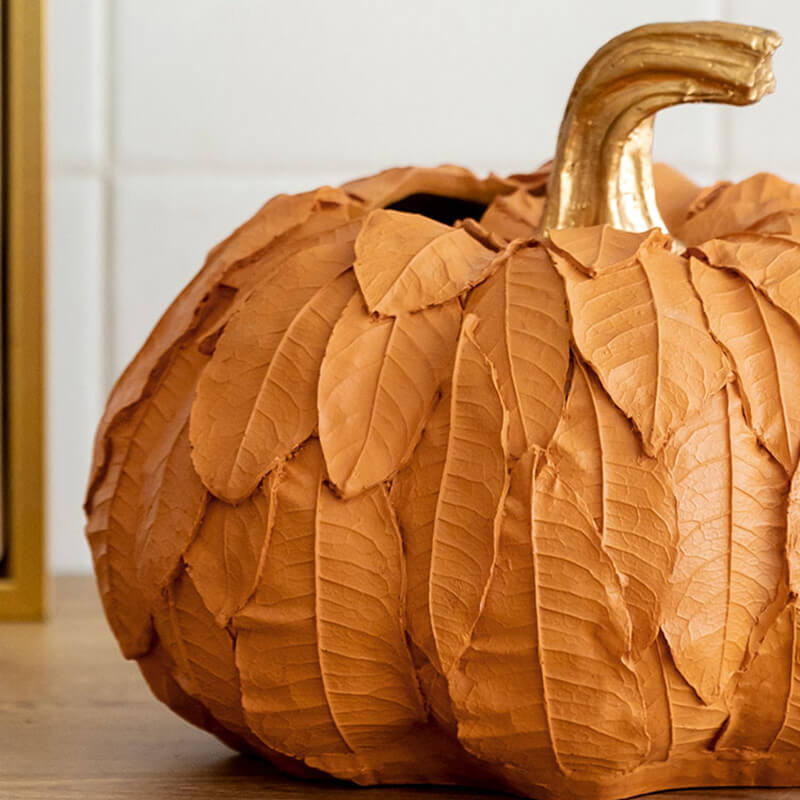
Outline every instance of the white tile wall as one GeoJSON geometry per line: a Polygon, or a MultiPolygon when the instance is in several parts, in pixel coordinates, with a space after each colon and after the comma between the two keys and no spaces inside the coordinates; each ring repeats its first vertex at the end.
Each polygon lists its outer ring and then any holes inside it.
{"type": "Polygon", "coordinates": [[[797,0],[671,0],[616,0],[611,4],[587,0],[335,0],[49,0],[50,185],[50,311],[49,490],[50,566],[57,571],[88,570],[88,552],[83,542],[80,510],[88,449],[101,399],[171,298],[199,267],[207,250],[272,194],[336,182],[393,164],[458,162],[482,171],[530,169],[550,155],[570,84],[587,57],[609,37],[632,26],[661,19],[724,18],[777,27],[787,40],[776,62],[780,91],[753,109],[684,107],[663,112],[656,129],[656,154],[704,182],[766,168],[800,180],[800,155],[794,145],[800,96],[800,6],[797,0]]]}

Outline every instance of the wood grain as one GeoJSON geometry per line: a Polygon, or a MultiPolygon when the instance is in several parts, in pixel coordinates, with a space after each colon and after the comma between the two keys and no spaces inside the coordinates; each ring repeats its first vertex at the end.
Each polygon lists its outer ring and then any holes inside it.
{"type": "MultiPolygon", "coordinates": [[[[114,800],[147,798],[151,800],[191,800],[195,798],[281,800],[297,798],[349,800],[487,800],[491,795],[454,789],[399,787],[364,790],[340,783],[303,783],[286,777],[257,760],[235,755],[219,742],[175,717],[153,699],[134,665],[122,659],[103,618],[93,582],[90,578],[59,578],[51,586],[50,619],[43,623],[0,623],[0,800],[114,800]]],[[[800,790],[711,790],[671,792],[652,796],[664,800],[800,800],[800,790]]]]}

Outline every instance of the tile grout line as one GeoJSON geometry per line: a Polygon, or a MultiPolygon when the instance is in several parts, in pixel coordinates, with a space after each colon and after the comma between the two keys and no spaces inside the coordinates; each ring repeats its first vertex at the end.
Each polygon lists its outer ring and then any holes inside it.
{"type": "MultiPolygon", "coordinates": [[[[717,119],[717,140],[719,157],[716,164],[717,180],[729,180],[731,175],[733,142],[731,128],[735,121],[731,107],[721,105],[718,110],[717,119]]],[[[718,13],[721,20],[730,21],[733,16],[732,0],[718,0],[718,13]]]]}
{"type": "Polygon", "coordinates": [[[102,276],[101,317],[102,322],[101,339],[101,409],[115,377],[115,361],[113,324],[114,278],[114,223],[113,219],[114,201],[113,195],[114,187],[113,173],[115,160],[114,89],[115,81],[114,58],[114,26],[116,2],[111,0],[100,4],[102,18],[101,23],[102,46],[103,110],[104,155],[99,176],[101,181],[103,223],[101,229],[102,276]]]}

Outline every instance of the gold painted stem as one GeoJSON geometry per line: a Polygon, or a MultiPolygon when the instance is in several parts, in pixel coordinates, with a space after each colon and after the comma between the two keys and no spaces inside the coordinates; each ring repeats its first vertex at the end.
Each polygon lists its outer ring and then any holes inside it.
{"type": "Polygon", "coordinates": [[[782,39],[773,31],[723,22],[693,22],[645,25],[610,40],[589,61],[579,75],[568,102],[562,123],[542,223],[543,230],[607,223],[625,230],[640,231],[655,227],[666,228],[660,218],[655,201],[652,172],[652,115],[662,108],[688,102],[715,102],[736,105],[752,104],[775,88],[770,58],[782,39]]]}

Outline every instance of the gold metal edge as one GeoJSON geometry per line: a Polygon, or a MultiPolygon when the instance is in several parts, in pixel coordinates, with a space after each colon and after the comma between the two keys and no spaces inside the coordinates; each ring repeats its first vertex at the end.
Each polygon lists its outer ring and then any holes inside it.
{"type": "Polygon", "coordinates": [[[44,236],[43,29],[43,0],[7,0],[8,90],[7,152],[8,156],[7,229],[7,378],[6,523],[10,531],[9,543],[10,577],[0,579],[0,619],[38,619],[44,610],[44,418],[44,236]]]}

